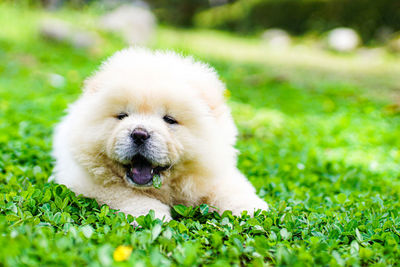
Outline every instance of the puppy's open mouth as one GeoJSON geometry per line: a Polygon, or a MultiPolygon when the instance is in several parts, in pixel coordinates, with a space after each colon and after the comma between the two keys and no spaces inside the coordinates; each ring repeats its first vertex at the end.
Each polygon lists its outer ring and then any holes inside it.
{"type": "Polygon", "coordinates": [[[148,186],[152,186],[153,182],[153,177],[156,175],[160,175],[160,171],[161,172],[168,169],[168,166],[155,166],[149,161],[145,157],[138,155],[134,157],[129,165],[126,165],[126,177],[130,183],[136,186],[144,187],[148,186]]]}

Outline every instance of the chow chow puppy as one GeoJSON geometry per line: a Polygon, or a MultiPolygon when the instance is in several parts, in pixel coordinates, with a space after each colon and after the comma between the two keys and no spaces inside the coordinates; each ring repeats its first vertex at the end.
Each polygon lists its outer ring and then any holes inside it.
{"type": "Polygon", "coordinates": [[[228,107],[224,101],[224,86],[212,68],[189,57],[183,57],[172,52],[151,51],[139,48],[130,48],[118,52],[105,61],[94,75],[86,80],[81,97],[69,107],[67,115],[55,130],[53,154],[56,160],[55,167],[55,181],[68,187],[76,193],[95,199],[100,203],[134,216],[146,214],[152,209],[159,219],[171,220],[170,207],[177,204],[194,206],[205,203],[215,207],[219,213],[230,209],[235,216],[246,210],[251,214],[257,209],[268,210],[268,205],[256,195],[255,190],[248,180],[240,173],[236,166],[237,161],[234,146],[237,132],[228,107]],[[162,186],[156,189],[152,182],[156,180],[162,186]]]}

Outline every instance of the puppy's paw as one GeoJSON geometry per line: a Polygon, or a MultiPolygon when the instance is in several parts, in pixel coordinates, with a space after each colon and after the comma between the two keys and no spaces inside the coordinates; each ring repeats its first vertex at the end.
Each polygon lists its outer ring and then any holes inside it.
{"type": "Polygon", "coordinates": [[[173,219],[170,212],[170,208],[166,206],[161,207],[156,209],[154,209],[155,217],[163,221],[164,222],[168,222],[172,220],[173,219]]]}
{"type": "Polygon", "coordinates": [[[163,221],[164,222],[168,222],[172,220],[173,220],[173,219],[169,213],[162,213],[164,214],[160,213],[158,214],[156,213],[155,217],[163,221]]]}
{"type": "Polygon", "coordinates": [[[232,209],[232,214],[238,216],[240,216],[241,215],[243,211],[247,211],[247,212],[250,216],[254,216],[255,211],[260,210],[258,209],[267,211],[270,209],[269,208],[268,204],[264,201],[260,199],[257,199],[250,202],[244,203],[237,207],[232,209]]]}

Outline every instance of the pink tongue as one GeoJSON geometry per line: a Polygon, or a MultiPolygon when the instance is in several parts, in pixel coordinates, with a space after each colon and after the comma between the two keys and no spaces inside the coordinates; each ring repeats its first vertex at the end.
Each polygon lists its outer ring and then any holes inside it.
{"type": "Polygon", "coordinates": [[[143,185],[148,183],[152,180],[153,176],[152,171],[152,166],[148,164],[144,164],[140,162],[134,164],[131,169],[131,177],[134,183],[135,182],[136,184],[143,185]]]}

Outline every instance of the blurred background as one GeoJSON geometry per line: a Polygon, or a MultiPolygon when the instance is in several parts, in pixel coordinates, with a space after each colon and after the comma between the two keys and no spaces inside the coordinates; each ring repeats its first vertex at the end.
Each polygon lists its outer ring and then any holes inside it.
{"type": "MultiPolygon", "coordinates": [[[[148,0],[144,1],[116,0],[3,0],[4,7],[14,7],[15,14],[3,8],[3,25],[15,22],[16,17],[24,14],[29,17],[29,23],[23,27],[31,27],[31,31],[47,42],[69,45],[93,55],[107,55],[120,48],[130,45],[141,45],[157,48],[175,49],[184,53],[191,53],[207,60],[211,58],[249,62],[258,62],[271,67],[271,74],[280,79],[287,79],[300,83],[311,83],[316,76],[338,81],[349,80],[366,88],[374,86],[381,90],[397,89],[400,83],[400,74],[398,60],[400,52],[400,2],[396,0],[199,0],[148,0]],[[304,75],[309,75],[306,82],[304,75]],[[120,42],[116,46],[116,38],[120,42]]],[[[18,31],[12,25],[7,31],[18,31]]],[[[20,16],[20,24],[24,21],[20,16]]]]}
{"type": "MultiPolygon", "coordinates": [[[[25,128],[23,118],[35,115],[41,124],[47,125],[41,131],[46,140],[46,150],[52,145],[49,132],[62,114],[67,105],[79,96],[84,79],[90,75],[104,59],[119,50],[131,45],[147,46],[153,49],[171,49],[204,61],[215,67],[228,89],[227,96],[238,122],[242,137],[260,135],[261,140],[267,140],[275,124],[282,121],[282,113],[299,122],[302,127],[310,128],[304,121],[308,118],[313,128],[318,116],[329,131],[323,132],[324,127],[318,128],[319,138],[329,140],[321,146],[323,157],[372,166],[379,161],[394,168],[397,164],[386,162],[389,156],[397,158],[398,154],[389,152],[393,147],[391,138],[383,155],[376,152],[387,137],[382,130],[395,130],[394,126],[400,112],[400,0],[160,0],[135,1],[121,0],[4,0],[0,3],[0,97],[0,109],[7,113],[8,125],[14,129],[25,128]],[[376,114],[390,120],[385,127],[376,127],[376,114]],[[331,120],[336,116],[358,121],[344,125],[342,120],[337,120],[337,127],[331,120]],[[264,114],[265,108],[273,112],[258,122],[256,114],[264,114]],[[372,124],[373,135],[364,129],[368,123],[372,124]],[[246,109],[254,110],[247,117],[242,117],[246,109]],[[359,119],[365,116],[371,121],[360,123],[359,119]],[[346,142],[342,144],[338,136],[343,134],[346,142]],[[20,107],[18,112],[13,111],[13,105],[20,107]],[[251,128],[249,118],[254,119],[251,128]]],[[[304,137],[308,143],[312,140],[305,133],[304,137]]],[[[273,137],[281,141],[281,133],[273,137]]]]}
{"type": "MultiPolygon", "coordinates": [[[[400,2],[395,0],[382,0],[378,1],[368,0],[234,0],[144,0],[140,1],[130,0],[23,0],[11,1],[7,1],[49,10],[55,10],[67,7],[82,10],[91,6],[99,11],[106,12],[123,5],[124,7],[133,6],[149,10],[157,19],[158,23],[181,27],[218,29],[248,35],[259,35],[273,43],[285,45],[289,45],[292,37],[320,38],[327,37],[329,46],[335,50],[348,51],[362,45],[388,45],[389,50],[399,52],[400,10],[400,2]]],[[[133,11],[129,14],[133,17],[139,16],[139,10],[135,15],[133,11]]]]}

